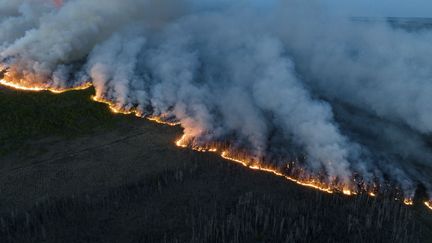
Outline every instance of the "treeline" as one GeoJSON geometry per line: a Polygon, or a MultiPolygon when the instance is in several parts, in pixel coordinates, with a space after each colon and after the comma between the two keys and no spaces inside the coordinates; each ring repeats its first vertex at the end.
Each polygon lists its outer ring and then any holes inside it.
{"type": "Polygon", "coordinates": [[[427,224],[419,219],[418,212],[390,199],[378,199],[365,196],[347,197],[340,195],[331,195],[295,186],[284,180],[261,172],[250,171],[240,166],[221,161],[217,156],[193,153],[191,157],[192,162],[185,163],[182,168],[168,171],[135,183],[113,188],[106,195],[77,195],[58,200],[45,200],[36,204],[28,210],[16,209],[0,215],[0,242],[244,242],[427,242],[431,234],[427,224]]]}

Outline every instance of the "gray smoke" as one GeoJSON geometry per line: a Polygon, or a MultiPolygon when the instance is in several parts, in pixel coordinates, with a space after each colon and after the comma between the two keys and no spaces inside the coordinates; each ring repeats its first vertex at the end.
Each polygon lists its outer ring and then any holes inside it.
{"type": "MultiPolygon", "coordinates": [[[[312,2],[288,1],[241,1],[155,0],[70,0],[58,9],[49,1],[23,1],[7,0],[0,3],[0,58],[3,68],[8,67],[8,75],[21,84],[57,88],[77,86],[90,80],[96,89],[96,97],[111,100],[118,109],[137,110],[142,114],[158,116],[179,121],[185,130],[186,137],[193,145],[203,145],[218,141],[227,141],[233,146],[246,150],[255,158],[274,157],[289,159],[304,158],[305,167],[316,172],[324,172],[330,177],[348,183],[354,174],[359,174],[367,182],[388,180],[400,186],[411,197],[417,183],[422,183],[427,189],[431,190],[432,155],[430,149],[432,126],[432,73],[431,48],[432,32],[427,30],[410,32],[392,27],[385,23],[358,22],[334,17],[312,2]]],[[[282,165],[288,161],[281,159],[272,162],[282,165]]]]}

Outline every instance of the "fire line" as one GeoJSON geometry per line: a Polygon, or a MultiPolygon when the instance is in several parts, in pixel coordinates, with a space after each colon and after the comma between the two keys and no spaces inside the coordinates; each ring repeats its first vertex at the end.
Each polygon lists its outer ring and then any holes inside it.
{"type": "MultiPolygon", "coordinates": [[[[251,163],[243,159],[237,158],[227,150],[223,150],[219,155],[224,159],[241,165],[247,168],[272,174],[278,176],[302,186],[307,187],[331,194],[338,193],[349,196],[358,195],[357,191],[351,189],[345,185],[330,186],[329,184],[322,182],[319,179],[313,178],[302,179],[301,177],[296,178],[292,176],[289,176],[277,170],[264,165],[259,162],[251,163]]],[[[143,113],[134,108],[127,109],[119,107],[108,99],[92,96],[91,98],[93,101],[106,104],[113,113],[128,115],[134,115],[141,118],[145,118],[148,120],[153,122],[170,126],[179,126],[180,122],[173,122],[167,121],[161,116],[143,116],[143,113]]],[[[28,86],[6,81],[5,79],[0,79],[0,85],[17,90],[36,92],[47,91],[58,94],[70,91],[81,90],[87,89],[93,86],[90,82],[71,88],[57,88],[34,86],[28,86]]],[[[174,143],[181,148],[189,148],[195,151],[204,152],[211,152],[216,153],[220,150],[215,147],[205,148],[207,147],[191,146],[187,143],[186,135],[184,135],[174,143]]],[[[411,197],[402,198],[402,202],[408,206],[414,205],[411,197]]],[[[425,201],[424,204],[428,209],[432,210],[432,200],[430,201],[425,201]]],[[[377,192],[373,191],[370,191],[366,194],[372,197],[377,197],[377,192]]],[[[394,199],[399,200],[399,197],[394,199]]]]}

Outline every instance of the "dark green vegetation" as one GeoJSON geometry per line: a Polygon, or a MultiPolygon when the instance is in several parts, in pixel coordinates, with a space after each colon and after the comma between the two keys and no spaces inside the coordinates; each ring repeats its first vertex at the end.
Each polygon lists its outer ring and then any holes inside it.
{"type": "Polygon", "coordinates": [[[47,136],[52,136],[73,137],[92,132],[96,129],[111,127],[116,119],[107,109],[103,109],[104,105],[91,102],[89,102],[93,90],[77,91],[54,95],[49,92],[41,92],[39,93],[10,90],[0,87],[0,156],[25,145],[29,139],[38,138],[43,138],[47,136]]]}
{"type": "Polygon", "coordinates": [[[20,134],[20,128],[33,132],[21,135],[20,140],[26,143],[27,147],[12,150],[0,158],[0,242],[411,242],[432,242],[432,213],[422,206],[408,207],[392,200],[326,194],[298,186],[283,179],[258,171],[253,171],[221,159],[217,155],[201,153],[176,148],[172,142],[180,135],[180,129],[163,126],[128,116],[112,116],[103,105],[92,103],[89,98],[91,91],[58,95],[43,93],[0,92],[0,99],[15,101],[2,103],[1,110],[9,110],[9,124],[16,127],[16,134],[20,134]],[[39,123],[44,120],[50,125],[28,125],[17,120],[28,112],[33,114],[25,121],[39,123]],[[78,126],[73,122],[82,122],[78,126]]]}
{"type": "Polygon", "coordinates": [[[238,166],[221,162],[219,159],[205,156],[196,156],[195,162],[172,171],[165,171],[138,182],[113,188],[104,197],[96,197],[85,195],[41,202],[28,211],[3,219],[2,234],[13,242],[198,242],[421,242],[421,236],[425,236],[428,229],[415,219],[415,212],[392,201],[376,201],[366,197],[346,200],[343,196],[332,196],[317,192],[294,189],[283,180],[258,172],[247,171],[238,166]]]}

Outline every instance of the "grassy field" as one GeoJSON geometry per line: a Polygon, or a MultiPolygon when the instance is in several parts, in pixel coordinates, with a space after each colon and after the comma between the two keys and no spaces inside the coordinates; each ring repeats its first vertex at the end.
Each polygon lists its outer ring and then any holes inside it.
{"type": "Polygon", "coordinates": [[[49,92],[42,92],[38,93],[17,91],[0,88],[0,155],[4,155],[9,152],[25,147],[27,141],[49,136],[74,137],[93,132],[98,129],[106,129],[112,127],[122,117],[114,116],[107,110],[103,104],[99,104],[94,102],[90,102],[90,96],[95,92],[91,89],[83,91],[76,91],[55,95],[49,92]]]}
{"type": "Polygon", "coordinates": [[[421,206],[407,207],[398,202],[384,198],[348,197],[341,195],[332,195],[301,187],[273,175],[251,170],[224,160],[214,154],[200,153],[175,147],[173,141],[182,133],[180,128],[160,125],[130,116],[112,115],[104,105],[90,101],[91,90],[54,95],[49,93],[31,93],[0,90],[1,123],[0,188],[0,242],[233,242],[432,242],[432,213],[421,206]]]}

